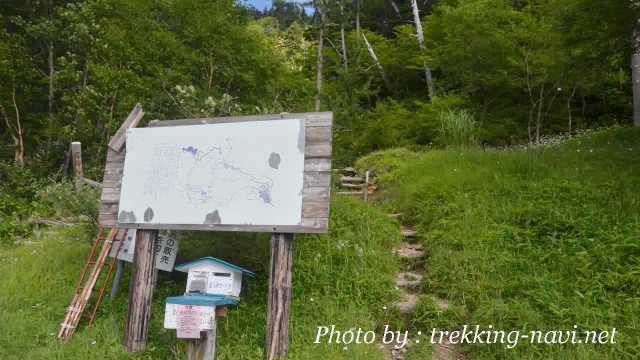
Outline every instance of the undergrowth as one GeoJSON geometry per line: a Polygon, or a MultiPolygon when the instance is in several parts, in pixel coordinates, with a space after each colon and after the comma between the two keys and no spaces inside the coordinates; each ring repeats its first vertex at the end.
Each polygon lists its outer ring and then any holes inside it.
{"type": "Polygon", "coordinates": [[[429,254],[424,285],[430,295],[449,299],[452,311],[437,310],[431,297],[424,297],[411,322],[416,329],[447,328],[468,324],[507,330],[571,330],[575,324],[578,330],[610,330],[615,327],[619,333],[615,345],[532,345],[523,341],[513,350],[501,345],[472,345],[463,347],[469,358],[488,359],[612,359],[640,357],[640,243],[640,129],[618,129],[598,133],[590,137],[573,140],[561,145],[525,151],[436,150],[423,153],[417,158],[399,159],[396,151],[377,154],[379,164],[394,163],[393,169],[385,174],[384,185],[395,209],[404,213],[405,221],[417,224],[418,232],[429,254]]]}
{"type": "MultiPolygon", "coordinates": [[[[79,227],[59,230],[36,230],[29,243],[0,249],[0,271],[3,275],[0,288],[0,359],[183,359],[186,352],[185,342],[177,340],[175,331],[163,329],[164,298],[184,293],[186,275],[181,273],[160,273],[154,299],[148,347],[141,355],[127,355],[120,344],[127,304],[128,270],[122,281],[122,289],[116,298],[104,304],[91,331],[82,326],[68,343],[59,343],[55,336],[71,297],[75,283],[88,252],[91,234],[79,227]]],[[[294,245],[293,301],[291,316],[290,359],[383,359],[376,345],[344,348],[335,344],[325,345],[313,343],[317,326],[332,325],[346,329],[357,327],[375,329],[385,320],[384,305],[389,303],[395,295],[393,291],[393,274],[398,266],[390,249],[400,241],[397,226],[382,213],[355,200],[334,199],[331,211],[331,229],[328,235],[295,236],[294,245]]],[[[230,308],[228,316],[219,321],[217,359],[262,359],[265,333],[269,242],[267,235],[198,232],[181,234],[179,262],[209,255],[225,259],[255,271],[256,279],[246,279],[239,306],[230,308]]]]}

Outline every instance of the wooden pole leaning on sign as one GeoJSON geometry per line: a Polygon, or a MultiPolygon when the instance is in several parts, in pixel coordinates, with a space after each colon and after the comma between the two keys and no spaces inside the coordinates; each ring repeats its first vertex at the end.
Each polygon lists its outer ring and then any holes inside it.
{"type": "Polygon", "coordinates": [[[266,340],[267,360],[288,356],[289,340],[289,322],[290,306],[292,295],[293,234],[289,233],[274,233],[271,237],[271,261],[269,277],[268,307],[266,340]]]}
{"type": "Polygon", "coordinates": [[[137,232],[134,256],[133,270],[129,292],[129,302],[123,344],[128,352],[135,352],[143,350],[145,346],[148,332],[148,324],[150,320],[151,312],[151,305],[156,274],[155,267],[155,248],[158,232],[157,230],[138,230],[137,232]]]}

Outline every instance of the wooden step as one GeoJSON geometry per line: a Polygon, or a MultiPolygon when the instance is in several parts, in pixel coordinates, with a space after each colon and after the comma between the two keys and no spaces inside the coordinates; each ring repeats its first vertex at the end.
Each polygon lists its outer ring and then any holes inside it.
{"type": "Polygon", "coordinates": [[[416,287],[421,285],[424,277],[423,275],[418,273],[412,272],[401,272],[396,274],[395,282],[396,286],[401,287],[416,287]]]}
{"type": "MultiPolygon", "coordinates": [[[[363,191],[339,191],[338,190],[337,195],[352,196],[360,195],[359,196],[365,195],[363,193],[363,191]]],[[[372,190],[368,190],[368,195],[372,195],[374,193],[372,190]]]]}
{"type": "Polygon", "coordinates": [[[419,300],[417,295],[404,292],[401,299],[393,305],[400,311],[400,312],[404,314],[409,313],[414,310],[417,306],[419,300]]]}
{"type": "Polygon", "coordinates": [[[356,173],[356,169],[353,167],[346,167],[342,169],[341,168],[341,172],[347,174],[355,175],[356,173]]]}
{"type": "Polygon", "coordinates": [[[390,218],[395,219],[399,219],[402,215],[401,213],[393,213],[386,215],[390,218]]]}
{"type": "Polygon", "coordinates": [[[425,252],[423,246],[420,244],[402,243],[402,245],[394,250],[394,252],[398,257],[410,259],[421,258],[425,256],[425,252]]]}
{"type": "Polygon", "coordinates": [[[364,178],[355,176],[342,176],[340,179],[341,182],[364,182],[364,178]]]}
{"type": "Polygon", "coordinates": [[[357,188],[359,189],[364,187],[365,185],[364,183],[358,184],[347,183],[343,183],[339,186],[346,188],[357,188]]]}
{"type": "Polygon", "coordinates": [[[409,227],[402,227],[400,231],[402,236],[406,238],[415,238],[417,234],[417,232],[413,229],[409,227]]]}

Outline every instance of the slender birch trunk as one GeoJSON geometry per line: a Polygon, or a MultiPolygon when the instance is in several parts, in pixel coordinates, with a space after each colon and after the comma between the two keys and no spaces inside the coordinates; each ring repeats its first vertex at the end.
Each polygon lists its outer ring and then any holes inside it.
{"type": "Polygon", "coordinates": [[[323,77],[323,72],[324,58],[323,54],[324,42],[324,30],[325,22],[323,10],[321,6],[320,0],[315,0],[314,3],[316,11],[319,15],[320,20],[318,46],[317,50],[316,85],[315,105],[314,108],[316,112],[319,112],[321,108],[321,97],[323,77]]]}
{"type": "MultiPolygon", "coordinates": [[[[411,4],[413,12],[416,31],[417,37],[421,51],[424,53],[426,46],[425,48],[424,36],[418,7],[417,0],[411,0],[411,4]]],[[[426,61],[423,61],[425,76],[426,86],[427,84],[428,95],[431,99],[436,96],[435,86],[432,75],[431,70],[426,61]]]]}
{"type": "Polygon", "coordinates": [[[12,121],[3,105],[0,103],[0,113],[4,119],[5,123],[14,143],[14,162],[20,167],[24,166],[24,156],[25,148],[24,150],[23,132],[19,108],[16,99],[15,81],[12,86],[12,91],[11,100],[14,111],[14,121],[12,121]]]}
{"type": "Polygon", "coordinates": [[[633,31],[632,42],[633,52],[631,62],[632,74],[633,92],[634,114],[634,124],[636,127],[640,127],[640,19],[638,19],[635,26],[633,31]]]}
{"type": "Polygon", "coordinates": [[[348,69],[348,62],[347,47],[345,35],[344,8],[344,4],[342,0],[341,0],[339,4],[340,5],[341,19],[340,27],[341,39],[342,54],[343,60],[343,65],[345,69],[348,69]]]}
{"type": "Polygon", "coordinates": [[[377,56],[373,48],[369,42],[368,41],[364,33],[362,33],[362,36],[368,51],[376,66],[379,70],[382,76],[384,81],[387,86],[389,85],[384,69],[379,61],[377,56]]]}

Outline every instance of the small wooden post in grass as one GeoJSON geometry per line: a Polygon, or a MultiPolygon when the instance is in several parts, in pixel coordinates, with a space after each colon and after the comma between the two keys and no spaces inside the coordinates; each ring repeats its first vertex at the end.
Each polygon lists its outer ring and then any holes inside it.
{"type": "Polygon", "coordinates": [[[81,151],[81,142],[71,142],[71,153],[72,161],[74,172],[75,185],[77,190],[82,186],[83,182],[83,169],[81,151]]]}
{"type": "Polygon", "coordinates": [[[155,268],[155,246],[158,234],[158,230],[145,230],[139,229],[137,232],[134,256],[133,270],[129,292],[129,302],[123,344],[128,352],[135,352],[143,350],[146,344],[148,329],[148,325],[151,314],[151,305],[153,294],[156,273],[155,268]]]}
{"type": "Polygon", "coordinates": [[[213,322],[211,330],[201,331],[201,337],[197,339],[190,340],[187,346],[187,360],[215,360],[216,344],[216,330],[217,322],[215,316],[214,317],[213,322]]]}
{"type": "Polygon", "coordinates": [[[289,322],[290,306],[292,294],[292,264],[293,260],[292,255],[293,237],[293,233],[274,233],[271,237],[271,261],[269,281],[266,343],[267,356],[267,360],[271,360],[281,357],[286,357],[288,353],[289,343],[289,322]]]}
{"type": "Polygon", "coordinates": [[[365,174],[365,179],[363,191],[363,198],[364,202],[367,202],[368,200],[369,182],[370,173],[368,169],[365,174]]]}

